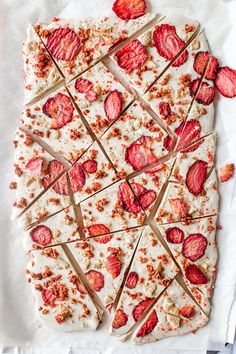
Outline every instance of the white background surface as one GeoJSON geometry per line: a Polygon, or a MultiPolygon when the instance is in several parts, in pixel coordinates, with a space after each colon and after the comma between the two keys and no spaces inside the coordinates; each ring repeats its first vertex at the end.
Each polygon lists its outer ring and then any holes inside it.
{"type": "MultiPolygon", "coordinates": [[[[221,196],[221,215],[220,222],[223,228],[218,234],[218,240],[220,253],[219,270],[213,302],[213,308],[210,324],[195,334],[179,338],[173,338],[150,345],[139,347],[135,347],[129,343],[120,343],[108,337],[105,330],[101,329],[95,333],[82,333],[58,335],[44,328],[39,328],[39,323],[35,316],[30,288],[25,281],[24,270],[27,260],[24,254],[21,242],[21,235],[15,223],[10,221],[11,205],[15,195],[7,189],[12,178],[13,150],[11,141],[19,120],[19,115],[22,108],[23,94],[23,77],[21,53],[22,43],[25,37],[25,28],[28,23],[35,23],[39,20],[48,21],[52,16],[76,17],[111,15],[112,0],[79,0],[75,1],[63,0],[52,1],[40,0],[0,0],[0,80],[1,85],[0,100],[0,213],[0,346],[14,346],[33,345],[38,346],[71,345],[81,347],[79,353],[127,353],[127,352],[148,354],[154,351],[158,354],[168,354],[166,349],[174,348],[183,349],[178,353],[189,354],[191,349],[196,349],[204,351],[208,349],[222,349],[226,340],[229,314],[235,289],[236,269],[235,245],[236,233],[236,203],[235,178],[230,181],[220,188],[221,196]]],[[[150,10],[165,15],[179,14],[199,20],[205,29],[213,53],[219,58],[222,65],[229,65],[236,69],[236,1],[204,0],[152,0],[150,10]]],[[[236,100],[225,99],[221,97],[216,105],[216,129],[219,137],[217,155],[217,166],[221,166],[228,162],[236,162],[236,100]]],[[[70,351],[56,348],[55,353],[66,353],[70,351]]],[[[47,353],[43,350],[34,353],[47,353]]]]}

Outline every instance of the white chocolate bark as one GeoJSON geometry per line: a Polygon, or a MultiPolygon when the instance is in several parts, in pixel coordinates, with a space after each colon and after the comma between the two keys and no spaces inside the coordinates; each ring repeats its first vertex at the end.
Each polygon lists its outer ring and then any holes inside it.
{"type": "Polygon", "coordinates": [[[32,259],[27,268],[27,276],[32,286],[32,290],[35,301],[35,306],[38,316],[43,323],[54,330],[66,332],[89,330],[95,330],[100,322],[99,317],[98,310],[85,290],[79,278],[75,273],[68,260],[63,250],[59,245],[45,250],[32,251],[32,259]],[[79,292],[82,286],[83,293],[79,292]]]}
{"type": "Polygon", "coordinates": [[[146,112],[141,104],[136,100],[107,131],[101,138],[101,142],[103,145],[115,168],[122,178],[138,169],[133,167],[127,159],[127,149],[135,143],[144,146],[138,152],[137,160],[141,159],[146,160],[142,165],[142,168],[149,164],[148,154],[149,154],[153,157],[149,160],[153,163],[157,162],[161,157],[166,156],[168,152],[163,145],[164,139],[167,135],[167,134],[150,115],[146,112]],[[148,141],[145,147],[141,141],[143,138],[148,141]]]}
{"type": "Polygon", "coordinates": [[[37,135],[51,147],[56,152],[72,163],[77,160],[92,143],[92,139],[84,125],[79,114],[76,109],[65,87],[63,87],[52,93],[35,104],[25,109],[22,115],[21,121],[24,126],[32,131],[36,135],[37,135]],[[57,124],[65,114],[68,119],[68,121],[58,125],[57,124]],[[57,106],[54,109],[59,111],[54,112],[56,118],[49,116],[51,111],[53,111],[53,105],[57,106]],[[60,106],[60,100],[65,99],[66,104],[60,106]],[[51,109],[47,108],[53,100],[58,103],[51,104],[51,109]],[[68,110],[70,110],[70,115],[68,114],[68,110]]]}
{"type": "Polygon", "coordinates": [[[147,300],[146,310],[150,307],[151,303],[156,299],[169,283],[173,279],[177,272],[177,267],[156,236],[149,226],[146,226],[142,235],[126,281],[125,287],[124,287],[116,309],[110,329],[110,333],[117,336],[126,335],[144,311],[135,310],[147,300]],[[119,314],[121,310],[127,317],[127,322],[121,326],[117,326],[116,324],[121,322],[116,320],[119,314]],[[137,282],[135,287],[130,288],[128,280],[130,275],[135,273],[137,276],[137,282]]]}
{"type": "Polygon", "coordinates": [[[76,103],[80,109],[90,126],[93,132],[99,137],[101,136],[114,121],[110,120],[107,116],[104,107],[105,101],[110,92],[116,90],[120,93],[122,105],[120,110],[123,111],[126,107],[134,98],[121,84],[105,66],[100,62],[81,75],[78,79],[72,81],[68,86],[68,88],[72,95],[76,103]],[[84,93],[80,93],[76,86],[77,80],[81,79],[88,80],[93,84],[93,89],[97,96],[95,101],[90,102],[86,97],[84,93]]]}
{"type": "Polygon", "coordinates": [[[73,30],[77,34],[80,39],[82,47],[73,60],[68,61],[54,58],[57,64],[68,82],[69,81],[87,69],[94,64],[112,49],[115,44],[126,39],[144,26],[156,16],[147,13],[147,14],[137,19],[126,21],[121,20],[116,17],[105,17],[96,19],[92,18],[88,18],[83,20],[79,20],[71,19],[67,21],[60,19],[52,22],[48,25],[42,24],[35,26],[37,32],[47,47],[48,36],[59,28],[68,28],[73,30]]]}
{"type": "Polygon", "coordinates": [[[82,270],[90,280],[89,274],[98,273],[102,283],[99,287],[95,277],[95,284],[90,283],[93,290],[96,291],[98,296],[109,311],[111,310],[122,283],[126,271],[129,265],[137,243],[142,232],[143,228],[142,228],[118,232],[117,233],[91,238],[68,244],[70,250],[79,264],[82,270]],[[111,265],[114,265],[115,261],[117,262],[115,272],[111,265]]]}
{"type": "Polygon", "coordinates": [[[61,77],[60,74],[44,46],[42,42],[31,25],[27,26],[27,37],[24,43],[22,52],[24,64],[24,104],[28,104],[34,99],[61,81],[61,77]]]}

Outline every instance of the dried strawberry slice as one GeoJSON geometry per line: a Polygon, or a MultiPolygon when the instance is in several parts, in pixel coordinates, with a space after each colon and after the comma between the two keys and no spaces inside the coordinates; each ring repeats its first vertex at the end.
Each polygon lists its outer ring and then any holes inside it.
{"type": "Polygon", "coordinates": [[[54,129],[59,129],[66,125],[68,123],[72,121],[74,108],[71,99],[67,96],[61,93],[57,93],[54,97],[48,99],[45,103],[42,108],[43,113],[47,115],[48,117],[52,118],[51,128],[54,129]]]}
{"type": "MultiPolygon", "coordinates": [[[[43,187],[46,188],[57,176],[63,172],[65,168],[60,162],[56,160],[53,160],[49,162],[48,169],[48,176],[45,176],[42,181],[43,187]]],[[[62,180],[63,185],[66,181],[67,180],[62,180]]],[[[58,184],[55,189],[55,192],[58,188],[58,184]]],[[[52,187],[55,187],[55,183],[54,186],[52,187]]]]}
{"type": "Polygon", "coordinates": [[[108,243],[112,238],[112,235],[110,234],[106,234],[106,235],[95,237],[94,240],[95,241],[99,243],[104,244],[108,243]]]}
{"type": "Polygon", "coordinates": [[[144,187],[141,185],[137,183],[131,183],[131,186],[135,194],[141,205],[144,209],[147,209],[156,199],[156,192],[152,190],[148,190],[144,187]]]}
{"type": "MultiPolygon", "coordinates": [[[[159,26],[158,26],[154,32],[153,35],[153,40],[156,48],[159,55],[170,61],[171,60],[173,60],[175,56],[179,53],[182,48],[184,47],[185,43],[177,34],[175,26],[172,26],[168,24],[163,24],[159,26]]],[[[188,51],[186,50],[181,55],[171,66],[178,67],[183,64],[187,61],[188,57],[188,51]]]]}
{"type": "Polygon", "coordinates": [[[81,93],[87,93],[93,89],[93,83],[90,81],[86,79],[80,78],[78,78],[75,83],[75,89],[81,93]]]}
{"type": "Polygon", "coordinates": [[[175,134],[179,136],[179,140],[177,146],[177,150],[179,150],[184,147],[188,145],[193,141],[199,138],[200,136],[201,130],[201,126],[198,120],[195,120],[193,119],[186,122],[187,123],[182,122],[179,127],[175,130],[175,134]]]}
{"type": "Polygon", "coordinates": [[[130,289],[134,289],[136,286],[138,281],[138,277],[139,278],[137,273],[133,271],[131,272],[130,272],[126,281],[126,287],[128,287],[130,289]]]}
{"type": "Polygon", "coordinates": [[[109,121],[113,121],[117,119],[120,115],[122,108],[122,98],[120,92],[117,90],[113,90],[115,91],[111,91],[107,96],[104,103],[104,108],[106,115],[109,120],[109,121]]]}
{"type": "Polygon", "coordinates": [[[77,280],[76,283],[76,287],[79,292],[84,295],[88,293],[87,292],[84,286],[80,281],[81,280],[77,280]]]}
{"type": "Polygon", "coordinates": [[[41,294],[44,304],[48,306],[49,305],[53,305],[55,301],[57,298],[58,297],[54,294],[53,289],[43,289],[41,293],[41,294]]]}
{"type": "Polygon", "coordinates": [[[140,302],[139,303],[133,310],[132,313],[133,317],[136,323],[140,318],[141,318],[144,313],[151,305],[155,299],[153,298],[149,298],[151,299],[144,300],[140,302]]]}
{"type": "Polygon", "coordinates": [[[198,233],[196,234],[190,234],[184,241],[182,247],[182,253],[184,257],[189,259],[194,262],[195,261],[203,256],[206,248],[207,246],[207,240],[202,234],[198,233]]]}
{"type": "Polygon", "coordinates": [[[146,49],[139,40],[135,39],[115,53],[114,57],[120,67],[126,71],[127,73],[131,73],[133,70],[141,68],[142,66],[145,62],[148,56],[147,50],[146,49]]]}
{"type": "Polygon", "coordinates": [[[115,316],[112,323],[112,327],[116,329],[120,328],[121,327],[125,326],[128,320],[128,315],[122,310],[124,309],[118,309],[115,314],[115,316]]]}
{"type": "Polygon", "coordinates": [[[112,9],[119,18],[123,20],[135,19],[140,17],[144,15],[146,10],[146,1],[144,0],[131,0],[133,1],[127,0],[116,0],[113,5],[112,9]]]}
{"type": "Polygon", "coordinates": [[[89,174],[94,173],[97,171],[98,165],[97,161],[93,160],[88,160],[84,162],[83,162],[82,166],[85,172],[89,174]]]}
{"type": "Polygon", "coordinates": [[[138,140],[134,142],[126,149],[125,156],[126,161],[137,171],[145,167],[150,164],[154,164],[158,162],[158,160],[151,149],[152,139],[150,136],[141,136],[138,140]]]}
{"type": "Polygon", "coordinates": [[[190,318],[194,316],[196,312],[195,308],[191,306],[187,305],[183,305],[185,306],[181,307],[179,311],[182,316],[189,319],[190,318]]]}
{"type": "Polygon", "coordinates": [[[215,84],[218,90],[223,96],[228,98],[232,98],[236,96],[236,70],[231,69],[227,66],[218,69],[215,81],[215,84]]]}
{"type": "Polygon", "coordinates": [[[99,292],[104,286],[104,278],[103,274],[99,272],[94,270],[91,270],[86,273],[85,274],[88,281],[90,285],[94,291],[99,292]]]}
{"type": "Polygon", "coordinates": [[[208,166],[206,162],[201,160],[197,160],[190,166],[186,176],[186,185],[188,189],[193,195],[197,196],[202,193],[205,181],[206,181],[207,177],[207,170],[208,166]]]}
{"type": "Polygon", "coordinates": [[[187,153],[192,152],[198,149],[198,148],[204,141],[204,139],[200,140],[197,142],[182,150],[180,151],[183,153],[187,153]]]}
{"type": "Polygon", "coordinates": [[[171,136],[169,135],[167,135],[164,139],[163,144],[164,148],[169,151],[172,149],[173,144],[173,140],[171,136]]]}
{"type": "Polygon", "coordinates": [[[169,103],[165,102],[160,102],[159,105],[159,112],[163,119],[166,119],[171,113],[171,108],[169,103]]]}
{"type": "MultiPolygon", "coordinates": [[[[194,61],[193,69],[200,75],[202,75],[204,71],[209,57],[209,53],[207,52],[199,51],[196,55],[194,61]]],[[[209,61],[207,69],[205,73],[204,78],[208,80],[214,80],[216,76],[216,74],[219,64],[218,59],[212,56],[211,57],[209,61]]]]}
{"type": "Polygon", "coordinates": [[[103,224],[96,224],[89,226],[87,229],[90,236],[94,236],[102,234],[106,234],[110,232],[110,230],[103,224]]]}
{"type": "Polygon", "coordinates": [[[90,102],[92,102],[96,101],[97,97],[97,95],[95,91],[91,90],[85,94],[86,99],[90,102]]]}
{"type": "Polygon", "coordinates": [[[157,314],[155,310],[153,310],[150,315],[140,329],[136,335],[136,337],[144,337],[150,333],[152,332],[156,325],[158,321],[158,319],[157,314]]]}
{"type": "Polygon", "coordinates": [[[42,172],[43,162],[44,161],[42,157],[37,157],[30,159],[25,166],[26,169],[30,170],[31,175],[36,178],[40,176],[42,172]]]}
{"type": "Polygon", "coordinates": [[[135,197],[127,182],[124,182],[119,185],[118,196],[118,198],[121,200],[123,209],[129,212],[136,214],[142,210],[141,206],[137,198],[135,198],[135,197]]]}
{"type": "Polygon", "coordinates": [[[69,28],[58,28],[53,31],[50,35],[47,40],[47,45],[46,43],[47,48],[53,57],[58,60],[62,60],[69,61],[74,60],[77,55],[79,52],[81,45],[80,39],[79,38],[75,31],[69,28]]]}
{"type": "Polygon", "coordinates": [[[169,199],[169,203],[171,207],[171,209],[174,215],[176,215],[180,220],[185,219],[188,215],[188,207],[184,200],[179,198],[175,198],[173,199],[169,199]]]}
{"type": "Polygon", "coordinates": [[[219,169],[220,179],[221,182],[225,182],[229,180],[233,175],[234,174],[234,170],[235,168],[233,163],[229,163],[231,164],[227,164],[223,167],[219,169]]]}
{"type": "Polygon", "coordinates": [[[78,163],[75,163],[69,171],[69,175],[72,189],[75,193],[82,190],[83,186],[85,185],[86,179],[86,178],[83,167],[78,163]]]}
{"type": "Polygon", "coordinates": [[[209,83],[204,81],[200,83],[200,79],[199,78],[194,80],[193,80],[190,85],[190,94],[193,98],[194,97],[198,89],[199,85],[200,84],[200,89],[199,90],[195,98],[195,100],[199,103],[203,105],[208,105],[212,103],[214,101],[215,97],[215,91],[214,87],[209,84],[209,83]]]}
{"type": "Polygon", "coordinates": [[[37,226],[31,230],[30,235],[33,241],[43,246],[46,246],[50,244],[53,238],[52,231],[47,226],[43,225],[39,225],[37,226]]]}
{"type": "Polygon", "coordinates": [[[121,271],[121,262],[117,255],[115,254],[111,254],[107,257],[106,262],[106,269],[107,271],[112,277],[114,279],[119,276],[119,275],[121,271]]]}
{"type": "Polygon", "coordinates": [[[207,277],[203,273],[195,264],[190,264],[186,266],[185,271],[185,275],[188,280],[193,284],[198,285],[206,284],[208,281],[207,277]]]}
{"type": "Polygon", "coordinates": [[[183,242],[184,238],[184,233],[180,228],[176,227],[171,227],[166,230],[166,235],[167,241],[174,244],[178,244],[183,242]]]}

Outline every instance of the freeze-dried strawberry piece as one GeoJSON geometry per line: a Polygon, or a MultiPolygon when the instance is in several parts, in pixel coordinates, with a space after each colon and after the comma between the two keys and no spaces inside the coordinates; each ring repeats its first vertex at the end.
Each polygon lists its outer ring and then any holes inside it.
{"type": "Polygon", "coordinates": [[[131,183],[131,186],[135,194],[141,205],[144,209],[146,209],[155,201],[156,197],[156,192],[152,190],[148,190],[144,187],[141,185],[137,183],[131,183]]]}
{"type": "Polygon", "coordinates": [[[107,96],[104,103],[104,108],[106,115],[109,120],[109,121],[113,121],[117,119],[120,115],[122,107],[122,100],[120,92],[117,90],[113,90],[115,91],[111,91],[107,96]]]}
{"type": "Polygon", "coordinates": [[[164,139],[163,144],[164,148],[168,150],[169,152],[171,149],[173,144],[173,140],[171,136],[169,135],[167,135],[164,139]]]}
{"type": "Polygon", "coordinates": [[[54,129],[59,129],[66,125],[68,123],[72,121],[74,108],[71,99],[67,96],[61,93],[57,93],[54,97],[48,99],[45,103],[42,108],[43,113],[47,115],[48,117],[52,118],[51,128],[54,129]]]}
{"type": "Polygon", "coordinates": [[[86,79],[80,78],[78,78],[75,83],[75,89],[81,93],[86,93],[93,89],[93,83],[90,81],[86,79]]]}
{"type": "Polygon", "coordinates": [[[190,281],[190,283],[197,285],[205,284],[209,281],[208,280],[204,273],[194,264],[189,264],[185,269],[185,274],[186,278],[190,281]]]}
{"type": "Polygon", "coordinates": [[[43,162],[44,161],[42,157],[37,157],[30,159],[25,166],[26,169],[30,170],[31,175],[36,178],[40,176],[42,172],[43,162]]]}
{"type": "Polygon", "coordinates": [[[90,102],[92,102],[96,101],[97,97],[97,95],[95,91],[91,90],[85,94],[86,99],[90,102]]]}
{"type": "Polygon", "coordinates": [[[236,70],[232,69],[227,66],[218,69],[215,81],[215,84],[218,90],[223,96],[228,98],[232,98],[236,96],[236,70]]]}
{"type": "Polygon", "coordinates": [[[139,40],[135,39],[115,53],[114,57],[120,67],[125,70],[128,74],[132,72],[134,70],[142,67],[142,66],[145,62],[148,56],[147,50],[146,49],[139,40]]]}
{"type": "Polygon", "coordinates": [[[144,313],[151,305],[155,299],[153,298],[149,298],[151,299],[144,300],[142,301],[133,309],[132,314],[135,321],[136,322],[141,318],[144,313]]]}
{"type": "Polygon", "coordinates": [[[144,0],[131,0],[133,1],[127,0],[116,0],[113,5],[112,9],[119,18],[123,20],[135,19],[140,17],[144,15],[146,10],[146,1],[144,0]]]}
{"type": "Polygon", "coordinates": [[[179,198],[175,198],[173,199],[169,199],[169,203],[171,207],[173,214],[177,215],[180,220],[186,218],[188,215],[188,207],[184,201],[185,200],[183,200],[179,198]]]}
{"type": "Polygon", "coordinates": [[[207,170],[208,166],[206,162],[201,160],[196,160],[189,168],[186,177],[186,185],[189,191],[195,196],[197,196],[202,193],[205,181],[206,181],[207,177],[207,170]]]}
{"type": "MultiPolygon", "coordinates": [[[[60,174],[64,171],[65,167],[60,162],[56,160],[53,160],[49,162],[48,169],[48,175],[43,178],[42,183],[44,188],[45,188],[60,174]]],[[[60,177],[60,183],[57,182],[55,183],[59,183],[57,185],[55,184],[53,185],[53,189],[56,191],[60,189],[60,184],[61,182],[61,187],[63,184],[63,189],[65,189],[65,183],[67,187],[67,183],[66,178],[62,177],[61,179],[60,177]]]]}
{"type": "Polygon", "coordinates": [[[178,244],[183,242],[184,238],[184,233],[180,228],[176,227],[171,227],[166,230],[166,235],[167,241],[174,244],[178,244]]]}
{"type": "MultiPolygon", "coordinates": [[[[193,67],[196,72],[200,75],[202,75],[204,71],[209,57],[209,53],[207,51],[205,52],[201,51],[197,53],[195,57],[193,67]]],[[[208,61],[208,66],[204,76],[205,79],[210,80],[214,80],[216,76],[216,74],[219,64],[218,59],[212,56],[211,55],[209,62],[208,61]]]]}
{"type": "Polygon", "coordinates": [[[198,149],[198,148],[204,141],[204,139],[203,139],[201,140],[200,140],[197,142],[191,145],[185,149],[181,150],[182,153],[187,153],[192,152],[198,149]]]}
{"type": "Polygon", "coordinates": [[[148,136],[141,136],[138,140],[134,142],[126,149],[125,156],[126,161],[137,171],[147,166],[147,165],[157,163],[158,161],[156,157],[153,153],[151,147],[152,142],[152,138],[148,136]]]}
{"type": "Polygon", "coordinates": [[[94,241],[99,242],[97,243],[105,244],[109,242],[112,238],[112,235],[111,234],[107,234],[102,236],[96,237],[95,236],[94,241]]]}
{"type": "Polygon", "coordinates": [[[62,60],[69,61],[74,60],[77,55],[79,51],[81,46],[81,42],[79,37],[74,30],[73,30],[69,28],[58,28],[53,31],[48,38],[46,46],[53,57],[58,60],[62,60]]]}
{"type": "Polygon", "coordinates": [[[223,167],[219,169],[220,180],[221,182],[225,182],[229,180],[233,175],[234,174],[234,170],[235,168],[233,163],[229,163],[231,164],[227,164],[223,167]]]}
{"type": "Polygon", "coordinates": [[[177,146],[177,150],[178,150],[188,145],[193,141],[199,138],[201,131],[201,126],[198,120],[193,119],[186,122],[182,122],[179,127],[175,129],[175,134],[179,136],[179,140],[177,146]]]}
{"type": "MultiPolygon", "coordinates": [[[[177,35],[175,26],[172,26],[168,24],[162,24],[154,31],[153,36],[153,40],[156,48],[159,55],[170,61],[175,57],[184,46],[185,42],[177,35]]],[[[188,57],[188,52],[186,49],[181,55],[171,66],[178,67],[183,64],[187,61],[188,57]]]]}
{"type": "Polygon", "coordinates": [[[112,327],[116,329],[120,328],[121,327],[125,326],[128,320],[128,315],[122,310],[124,309],[118,309],[115,314],[115,316],[112,323],[112,327]]]}
{"type": "Polygon", "coordinates": [[[79,292],[84,295],[88,293],[87,292],[83,284],[78,280],[76,282],[76,287],[79,292]]]}
{"type": "Polygon", "coordinates": [[[138,332],[136,336],[139,337],[144,337],[150,333],[152,332],[156,325],[158,321],[158,319],[157,314],[155,310],[153,310],[150,315],[142,326],[138,332]]]}
{"type": "MultiPolygon", "coordinates": [[[[110,230],[103,224],[96,224],[89,226],[87,229],[89,233],[90,236],[94,236],[102,234],[106,234],[110,232],[110,230]]],[[[97,237],[96,240],[98,239],[97,237]]]]}
{"type": "Polygon", "coordinates": [[[85,161],[82,165],[82,167],[86,173],[91,174],[95,173],[97,170],[97,162],[94,160],[89,160],[85,161]]]}
{"type": "Polygon", "coordinates": [[[200,79],[199,78],[194,80],[193,80],[190,85],[190,94],[193,98],[194,97],[197,91],[200,84],[200,89],[199,90],[195,98],[195,100],[199,103],[203,105],[208,105],[212,103],[214,101],[215,97],[215,90],[213,86],[212,86],[208,83],[204,81],[201,84],[200,83],[200,79]]]}
{"type": "Polygon", "coordinates": [[[145,172],[143,173],[147,174],[151,174],[151,175],[156,173],[160,171],[164,168],[165,165],[163,164],[158,164],[158,165],[152,168],[145,170],[145,172]]]}
{"type": "Polygon", "coordinates": [[[106,262],[106,269],[107,271],[112,277],[114,279],[119,276],[121,269],[121,262],[117,255],[115,254],[111,254],[107,257],[106,262]]]}
{"type": "Polygon", "coordinates": [[[166,119],[171,113],[171,108],[169,103],[165,102],[160,102],[159,105],[159,112],[163,119],[166,119]]]}
{"type": "Polygon", "coordinates": [[[121,200],[123,209],[129,212],[136,214],[142,210],[141,206],[138,200],[133,194],[127,182],[124,182],[119,185],[118,198],[121,200]]]}
{"type": "Polygon", "coordinates": [[[103,274],[95,270],[91,270],[86,273],[85,274],[88,281],[90,285],[94,291],[99,292],[104,286],[104,278],[103,274]]]}
{"type": "Polygon", "coordinates": [[[37,226],[31,230],[30,235],[33,241],[43,246],[46,246],[50,244],[53,238],[52,231],[47,226],[43,225],[39,225],[37,226]]]}
{"type": "Polygon", "coordinates": [[[182,316],[189,319],[190,318],[194,316],[196,312],[194,308],[194,307],[187,305],[183,305],[185,306],[181,307],[179,311],[182,316]]]}
{"type": "Polygon", "coordinates": [[[73,192],[76,192],[81,191],[86,182],[86,178],[83,167],[78,163],[77,163],[73,165],[73,167],[69,170],[69,174],[71,185],[73,192]]]}
{"type": "Polygon", "coordinates": [[[206,248],[207,246],[207,240],[202,234],[198,233],[196,234],[190,234],[184,241],[182,247],[182,253],[184,257],[189,259],[194,262],[195,261],[203,256],[206,248]]]}
{"type": "Polygon", "coordinates": [[[139,278],[137,273],[135,271],[131,271],[133,272],[130,272],[126,281],[126,287],[129,287],[127,288],[132,289],[136,287],[138,281],[138,277],[139,278]]]}
{"type": "Polygon", "coordinates": [[[54,289],[43,289],[41,293],[42,298],[44,302],[44,303],[46,306],[53,305],[57,297],[54,293],[53,290],[54,289]]]}

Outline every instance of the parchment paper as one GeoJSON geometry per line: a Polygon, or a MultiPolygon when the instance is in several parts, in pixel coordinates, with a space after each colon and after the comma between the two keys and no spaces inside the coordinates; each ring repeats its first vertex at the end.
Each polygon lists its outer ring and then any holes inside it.
{"type": "MultiPolygon", "coordinates": [[[[84,333],[59,334],[51,331],[40,325],[36,317],[30,288],[25,280],[24,269],[28,260],[23,251],[21,236],[15,222],[10,222],[11,207],[15,192],[8,191],[8,186],[13,177],[13,148],[11,143],[15,128],[19,122],[19,115],[22,108],[23,94],[23,65],[21,57],[22,43],[25,37],[25,28],[28,23],[34,23],[38,20],[48,22],[52,16],[61,16],[67,18],[93,16],[112,15],[111,8],[114,0],[79,0],[75,1],[63,0],[48,1],[44,0],[0,0],[0,68],[1,72],[0,111],[0,154],[1,158],[0,173],[0,286],[0,346],[75,346],[86,348],[86,352],[113,353],[124,353],[128,352],[149,354],[154,351],[169,349],[194,350],[219,350],[223,348],[227,337],[228,323],[235,290],[236,268],[235,244],[236,236],[236,199],[235,178],[220,186],[221,200],[221,213],[220,222],[223,228],[218,234],[218,241],[220,256],[218,268],[218,274],[213,302],[213,309],[209,325],[193,334],[172,338],[144,346],[134,346],[129,342],[121,343],[109,336],[104,326],[96,332],[84,333]]],[[[163,15],[174,14],[179,14],[199,20],[205,29],[213,53],[219,58],[222,65],[229,65],[236,69],[236,1],[206,0],[154,0],[149,2],[149,10],[163,15]]],[[[221,166],[228,162],[236,162],[236,99],[226,99],[220,97],[216,106],[216,128],[218,135],[217,166],[221,166]]]]}

